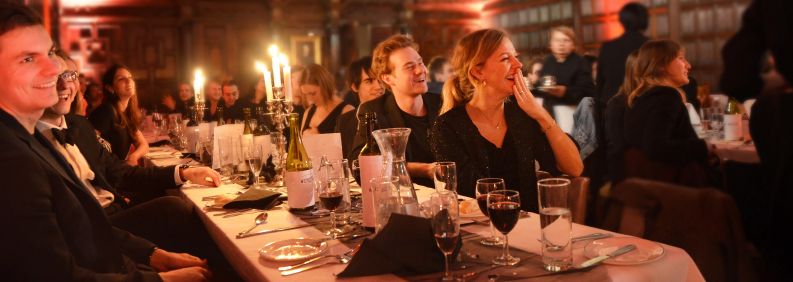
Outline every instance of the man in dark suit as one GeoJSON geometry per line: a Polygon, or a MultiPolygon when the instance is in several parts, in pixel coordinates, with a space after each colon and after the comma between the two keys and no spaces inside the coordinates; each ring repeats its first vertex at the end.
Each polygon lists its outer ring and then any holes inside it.
{"type": "Polygon", "coordinates": [[[596,103],[600,104],[600,109],[604,110],[609,100],[619,91],[625,76],[625,63],[630,53],[640,48],[649,39],[642,34],[648,28],[648,12],[646,7],[638,3],[628,3],[619,11],[619,20],[625,31],[621,36],[613,40],[604,42],[601,49],[599,57],[599,63],[597,67],[596,92],[596,103]]]}
{"type": "Polygon", "coordinates": [[[0,3],[0,82],[0,143],[0,177],[5,181],[0,187],[0,225],[0,250],[4,251],[0,259],[0,269],[6,281],[201,281],[211,275],[205,268],[206,262],[187,254],[172,253],[157,248],[154,244],[112,226],[102,207],[61,155],[35,127],[45,108],[52,106],[59,101],[55,86],[59,76],[65,68],[65,62],[54,55],[55,47],[43,25],[41,18],[25,5],[0,3]]]}
{"type": "MultiPolygon", "coordinates": [[[[381,84],[372,71],[371,67],[372,59],[369,55],[354,62],[350,65],[350,70],[348,78],[348,84],[352,92],[356,97],[358,104],[362,104],[378,97],[383,94],[384,90],[381,84]]],[[[351,150],[353,141],[357,132],[358,125],[357,110],[341,114],[337,120],[336,129],[333,131],[341,134],[343,155],[348,156],[351,150]]]]}
{"type": "Polygon", "coordinates": [[[392,92],[362,104],[358,111],[358,132],[353,142],[353,148],[350,153],[349,160],[358,159],[358,154],[364,145],[368,133],[364,123],[364,114],[372,112],[377,114],[379,127],[383,129],[387,128],[406,127],[411,129],[410,137],[406,151],[407,169],[414,183],[430,187],[434,187],[433,175],[434,157],[429,145],[429,131],[438,115],[442,101],[440,96],[436,94],[428,94],[427,79],[427,69],[418,53],[418,45],[409,38],[403,35],[394,35],[379,44],[374,51],[372,69],[383,85],[392,92]]]}

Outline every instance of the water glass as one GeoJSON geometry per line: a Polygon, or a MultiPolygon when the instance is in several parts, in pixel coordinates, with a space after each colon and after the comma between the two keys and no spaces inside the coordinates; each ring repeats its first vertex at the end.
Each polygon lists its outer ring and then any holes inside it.
{"type": "Polygon", "coordinates": [[[456,166],[454,162],[437,162],[434,167],[434,179],[435,187],[438,192],[445,191],[449,191],[456,192],[457,184],[457,179],[456,166]]]}
{"type": "Polygon", "coordinates": [[[259,144],[251,144],[243,147],[245,158],[249,168],[253,175],[254,179],[254,183],[252,188],[259,189],[259,181],[258,177],[263,165],[263,155],[262,146],[259,144]]]}
{"type": "Polygon", "coordinates": [[[488,193],[487,200],[487,207],[489,216],[494,227],[504,235],[503,251],[502,255],[493,259],[493,263],[499,265],[514,265],[520,262],[520,258],[509,255],[508,238],[508,234],[515,226],[519,219],[521,202],[519,192],[512,190],[498,190],[488,193]]]}
{"type": "Polygon", "coordinates": [[[202,149],[201,159],[202,163],[206,166],[211,167],[213,166],[212,156],[213,152],[213,139],[212,141],[213,136],[209,135],[202,136],[202,138],[200,141],[203,151],[202,149]]]}
{"type": "Polygon", "coordinates": [[[460,226],[459,207],[456,193],[449,191],[440,191],[431,195],[429,203],[430,206],[431,224],[438,248],[445,254],[446,268],[445,276],[440,281],[458,281],[458,278],[452,276],[451,269],[452,260],[451,255],[456,247],[459,239],[460,231],[460,226]]]}
{"type": "Polygon", "coordinates": [[[701,108],[700,111],[700,122],[702,129],[702,131],[706,133],[706,136],[709,131],[709,122],[711,117],[712,109],[713,108],[701,108]]]}
{"type": "Polygon", "coordinates": [[[221,171],[222,176],[226,178],[230,178],[234,173],[235,167],[236,169],[236,164],[233,160],[233,152],[232,137],[229,136],[219,137],[219,148],[221,171]]]}
{"type": "Polygon", "coordinates": [[[370,180],[371,195],[372,195],[373,210],[375,217],[375,233],[378,233],[388,222],[392,213],[398,213],[395,204],[392,194],[392,190],[396,190],[399,183],[399,178],[395,176],[383,176],[381,177],[377,177],[370,180]]]}
{"type": "MultiPolygon", "coordinates": [[[[480,209],[485,216],[489,216],[487,205],[487,197],[488,193],[495,191],[505,190],[505,184],[503,179],[499,178],[485,178],[477,180],[476,187],[476,192],[477,202],[480,209]]],[[[496,236],[495,229],[491,220],[490,228],[491,232],[491,236],[480,241],[480,244],[490,246],[502,245],[503,241],[498,237],[496,236]]]]}
{"type": "Polygon", "coordinates": [[[713,134],[711,137],[711,142],[716,142],[720,140],[721,140],[721,130],[723,126],[724,116],[722,112],[717,109],[715,109],[711,114],[710,122],[710,126],[713,130],[713,134]]]}
{"type": "Polygon", "coordinates": [[[542,241],[542,252],[544,268],[549,271],[563,271],[571,268],[573,263],[572,248],[572,224],[569,200],[570,180],[561,178],[549,178],[538,181],[538,196],[540,213],[542,241]]]}

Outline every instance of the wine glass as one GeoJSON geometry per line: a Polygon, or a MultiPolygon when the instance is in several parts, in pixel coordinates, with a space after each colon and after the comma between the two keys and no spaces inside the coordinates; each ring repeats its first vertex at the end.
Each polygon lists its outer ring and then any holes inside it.
{"type": "Polygon", "coordinates": [[[439,248],[445,254],[446,268],[445,277],[441,278],[441,281],[459,281],[460,279],[452,276],[451,269],[452,260],[451,256],[458,242],[460,230],[459,207],[457,200],[457,195],[455,192],[447,191],[440,191],[431,195],[430,201],[431,223],[435,239],[439,248]]]}
{"type": "Polygon", "coordinates": [[[218,139],[219,143],[220,162],[221,168],[221,174],[224,178],[228,178],[230,183],[233,170],[234,170],[232,138],[231,136],[223,136],[218,139]]]}
{"type": "Polygon", "coordinates": [[[213,136],[208,134],[204,136],[202,136],[201,145],[203,148],[201,159],[204,165],[211,167],[213,163],[212,159],[213,149],[213,139],[212,141],[213,136]]]}
{"type": "MultiPolygon", "coordinates": [[[[350,171],[348,159],[330,159],[325,162],[328,179],[343,179],[346,181],[341,181],[341,185],[348,187],[344,191],[349,191],[351,173],[350,171]]],[[[342,202],[342,205],[337,208],[336,213],[336,220],[339,225],[347,225],[349,222],[351,217],[349,213],[351,200],[348,192],[344,196],[345,201],[342,202]]]]}
{"type": "Polygon", "coordinates": [[[702,131],[707,135],[708,131],[709,123],[711,115],[711,108],[701,108],[700,111],[700,122],[702,127],[702,131]]]}
{"type": "MultiPolygon", "coordinates": [[[[503,179],[499,178],[485,178],[477,180],[476,187],[476,192],[477,202],[480,209],[485,216],[489,216],[487,205],[487,199],[488,193],[501,190],[505,190],[505,184],[503,179]]],[[[491,236],[480,241],[480,244],[484,245],[493,246],[502,245],[503,241],[496,236],[495,229],[491,220],[490,228],[491,232],[491,236]]]]}
{"type": "Polygon", "coordinates": [[[437,162],[434,166],[434,179],[435,187],[437,191],[449,191],[456,192],[457,184],[457,179],[456,166],[454,162],[437,162]]]}
{"type": "Polygon", "coordinates": [[[487,201],[487,207],[491,222],[495,228],[504,234],[504,250],[502,255],[493,259],[493,263],[500,265],[516,265],[521,259],[509,255],[508,246],[508,234],[514,227],[518,221],[520,213],[520,199],[518,191],[510,190],[498,190],[488,193],[487,201]]]}
{"type": "Polygon", "coordinates": [[[243,145],[243,152],[245,155],[245,159],[253,175],[254,179],[254,183],[252,188],[259,189],[259,182],[258,177],[260,172],[262,168],[262,151],[261,144],[252,144],[248,145],[243,145]]]}
{"type": "Polygon", "coordinates": [[[713,135],[711,139],[712,142],[716,142],[716,141],[720,140],[720,134],[721,136],[720,129],[722,128],[723,124],[723,113],[719,111],[715,108],[711,114],[710,123],[710,125],[713,130],[713,135]]]}
{"type": "Polygon", "coordinates": [[[331,225],[331,229],[325,233],[333,238],[334,238],[345,233],[344,231],[337,228],[336,210],[345,203],[345,195],[349,195],[349,186],[344,184],[348,183],[348,179],[338,178],[333,178],[331,179],[320,180],[316,182],[319,187],[319,198],[321,203],[324,208],[330,211],[331,225]]]}

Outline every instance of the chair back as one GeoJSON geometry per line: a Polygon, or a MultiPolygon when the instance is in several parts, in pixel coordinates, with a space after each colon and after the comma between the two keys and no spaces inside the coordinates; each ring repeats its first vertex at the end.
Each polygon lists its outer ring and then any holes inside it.
{"type": "MultiPolygon", "coordinates": [[[[585,224],[587,206],[589,199],[588,194],[590,179],[586,177],[572,177],[565,175],[559,177],[564,178],[571,181],[569,196],[570,210],[573,223],[585,224]]],[[[550,173],[542,171],[536,171],[537,179],[540,180],[550,178],[554,178],[550,173]]]]}

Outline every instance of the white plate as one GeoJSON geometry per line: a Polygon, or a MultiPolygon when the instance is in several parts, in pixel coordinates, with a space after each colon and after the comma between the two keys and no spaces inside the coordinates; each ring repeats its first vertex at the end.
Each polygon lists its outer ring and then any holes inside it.
{"type": "Polygon", "coordinates": [[[596,240],[585,246],[584,253],[589,259],[609,254],[620,248],[631,244],[636,245],[637,249],[613,258],[606,259],[603,263],[614,265],[636,265],[650,262],[660,259],[665,253],[664,248],[659,244],[655,242],[639,238],[629,237],[615,237],[596,240]]]}
{"type": "Polygon", "coordinates": [[[175,155],[173,154],[159,154],[155,155],[152,155],[146,156],[150,159],[166,159],[175,158],[175,155]]]}
{"type": "Polygon", "coordinates": [[[261,257],[268,260],[284,262],[306,260],[317,256],[321,254],[329,247],[327,242],[316,243],[310,244],[306,244],[307,241],[313,241],[317,239],[313,239],[297,238],[299,239],[291,239],[274,242],[268,244],[259,249],[259,253],[261,257]]]}

